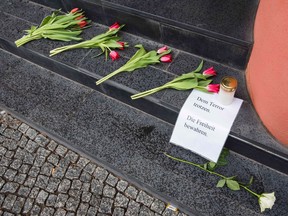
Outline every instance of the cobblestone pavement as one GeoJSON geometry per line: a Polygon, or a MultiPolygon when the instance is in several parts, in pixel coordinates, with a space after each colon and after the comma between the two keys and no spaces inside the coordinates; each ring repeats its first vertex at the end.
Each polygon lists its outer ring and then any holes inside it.
{"type": "Polygon", "coordinates": [[[67,215],[129,215],[133,216],[138,215],[146,216],[155,215],[173,215],[184,216],[185,214],[173,211],[166,207],[166,204],[162,201],[153,197],[144,191],[137,188],[125,180],[118,177],[83,156],[52,140],[21,121],[2,111],[0,117],[0,215],[57,215],[62,216],[67,215]]]}

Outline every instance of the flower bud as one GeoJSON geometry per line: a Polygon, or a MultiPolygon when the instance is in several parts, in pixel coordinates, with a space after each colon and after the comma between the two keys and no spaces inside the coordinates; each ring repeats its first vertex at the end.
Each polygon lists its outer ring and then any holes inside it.
{"type": "Polygon", "coordinates": [[[169,47],[165,46],[161,48],[160,47],[157,51],[157,54],[160,54],[168,50],[168,48],[169,47]]]}
{"type": "Polygon", "coordinates": [[[211,67],[209,68],[203,72],[203,75],[207,77],[214,76],[216,75],[216,72],[213,67],[211,67]]]}
{"type": "Polygon", "coordinates": [[[71,10],[70,13],[76,13],[79,9],[80,8],[75,8],[71,10]]]}
{"type": "Polygon", "coordinates": [[[161,63],[162,62],[163,62],[167,63],[172,62],[172,55],[170,54],[168,54],[163,56],[160,58],[161,63]]]}
{"type": "Polygon", "coordinates": [[[82,15],[77,17],[76,16],[75,20],[79,20],[85,17],[83,16],[85,15],[82,15]]]}
{"type": "Polygon", "coordinates": [[[276,199],[275,194],[274,196],[274,192],[272,193],[262,193],[260,196],[258,202],[259,200],[259,204],[260,206],[261,212],[265,211],[266,207],[267,208],[271,209],[273,206],[276,199]]]}
{"type": "Polygon", "coordinates": [[[87,25],[87,22],[84,20],[83,20],[78,23],[78,24],[80,28],[82,28],[87,25]]]}
{"type": "Polygon", "coordinates": [[[219,91],[220,85],[218,84],[210,84],[206,86],[206,89],[210,92],[218,93],[219,91]]]}
{"type": "Polygon", "coordinates": [[[118,41],[117,43],[121,45],[122,46],[118,49],[123,50],[124,50],[125,44],[125,42],[118,41]]]}
{"type": "Polygon", "coordinates": [[[121,27],[120,26],[118,22],[115,22],[114,24],[109,27],[109,30],[117,29],[121,27]]]}
{"type": "Polygon", "coordinates": [[[109,54],[109,55],[112,60],[112,61],[116,60],[120,58],[120,54],[119,56],[118,52],[114,51],[111,51],[109,54]]]}

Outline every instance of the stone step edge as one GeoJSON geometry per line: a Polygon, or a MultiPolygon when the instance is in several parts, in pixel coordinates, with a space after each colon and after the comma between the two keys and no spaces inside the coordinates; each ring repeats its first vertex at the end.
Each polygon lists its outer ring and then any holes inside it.
{"type": "Polygon", "coordinates": [[[126,6],[120,5],[110,2],[106,1],[102,1],[102,5],[103,5],[112,9],[117,10],[124,13],[129,13],[138,16],[157,21],[164,24],[167,24],[174,27],[183,29],[191,31],[210,37],[224,41],[228,43],[231,43],[236,45],[245,47],[250,48],[253,43],[253,42],[241,40],[241,39],[234,38],[230,36],[225,35],[212,31],[206,30],[202,28],[199,28],[195,26],[183,23],[163,17],[155,15],[142,11],[137,10],[126,6]]]}
{"type": "MultiPolygon", "coordinates": [[[[152,33],[150,34],[144,31],[137,32],[137,35],[152,40],[169,45],[181,50],[191,53],[195,53],[203,58],[207,58],[213,61],[218,61],[226,65],[236,69],[243,70],[247,67],[248,61],[252,51],[253,41],[246,41],[212,31],[203,29],[195,26],[183,23],[160,16],[155,15],[125,6],[103,0],[99,2],[85,1],[81,0],[72,5],[75,5],[81,7],[81,3],[85,4],[86,7],[91,8],[94,6],[103,9],[95,16],[99,16],[99,20],[95,20],[97,17],[91,17],[91,20],[104,25],[112,25],[109,23],[109,14],[106,14],[105,9],[113,10],[121,14],[125,17],[126,15],[141,19],[153,30],[153,25],[148,23],[153,23],[158,25],[157,34],[152,33]],[[211,48],[210,52],[199,52],[199,50],[188,46],[183,46],[177,43],[167,41],[163,41],[163,30],[166,26],[175,30],[179,29],[198,38],[205,38],[207,48],[208,47],[212,47],[216,43],[222,47],[221,56],[221,57],[212,53],[216,50],[211,48]],[[233,50],[238,50],[238,55],[228,60],[227,53],[233,52],[233,50]]],[[[50,8],[59,9],[59,7],[66,11],[70,10],[71,5],[66,5],[63,3],[55,3],[37,0],[30,0],[33,2],[50,8]]],[[[126,32],[135,34],[135,32],[131,32],[128,30],[123,30],[126,32]]],[[[183,36],[182,32],[178,37],[183,36]]]]}
{"type": "Polygon", "coordinates": [[[112,173],[116,176],[121,178],[127,181],[133,185],[147,192],[156,198],[161,200],[179,209],[186,214],[190,216],[201,216],[201,214],[193,209],[179,202],[175,198],[165,195],[165,194],[155,190],[150,186],[129,175],[125,174],[118,169],[112,165],[98,158],[94,157],[89,152],[82,149],[77,148],[64,138],[52,132],[48,129],[35,123],[29,119],[18,113],[10,109],[4,105],[0,103],[0,111],[4,110],[6,113],[10,114],[30,126],[31,126],[38,131],[46,135],[53,140],[62,145],[65,146],[75,152],[84,156],[102,167],[112,173]]]}
{"type": "MultiPolygon", "coordinates": [[[[174,125],[177,119],[178,114],[180,110],[179,109],[152,97],[143,98],[135,101],[130,99],[131,94],[137,93],[136,91],[113,81],[109,80],[100,86],[96,86],[95,83],[101,77],[97,75],[86,72],[57,61],[53,59],[30,50],[24,47],[18,48],[13,43],[2,38],[0,38],[0,48],[1,48],[15,55],[23,58],[31,62],[69,79],[81,84],[124,103],[151,115],[170,124],[174,125]]],[[[286,155],[280,152],[243,137],[241,137],[231,131],[225,143],[225,147],[239,154],[286,174],[288,174],[288,159],[286,155]]]]}

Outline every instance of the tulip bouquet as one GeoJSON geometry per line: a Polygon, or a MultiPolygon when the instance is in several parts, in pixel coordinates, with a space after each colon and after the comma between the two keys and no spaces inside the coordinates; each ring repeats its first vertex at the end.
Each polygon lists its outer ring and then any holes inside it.
{"type": "Polygon", "coordinates": [[[219,90],[219,84],[210,84],[212,81],[212,79],[207,79],[210,77],[216,75],[216,72],[213,67],[210,68],[206,70],[202,73],[199,73],[201,70],[203,66],[203,62],[202,60],[200,64],[197,68],[197,69],[189,73],[183,74],[182,75],[177,77],[171,81],[159,87],[148,90],[131,96],[132,100],[136,99],[150,95],[164,89],[169,88],[175,89],[178,90],[187,90],[195,88],[196,89],[207,92],[213,92],[217,93],[219,90]]]}
{"type": "Polygon", "coordinates": [[[109,74],[96,82],[96,85],[98,85],[112,77],[122,72],[131,72],[137,69],[146,67],[151,64],[154,64],[162,62],[171,62],[172,58],[171,54],[168,54],[172,51],[166,47],[166,48],[161,51],[161,53],[155,51],[151,51],[147,52],[141,44],[134,46],[139,49],[131,58],[127,63],[115,71],[109,74]]]}
{"type": "Polygon", "coordinates": [[[219,159],[218,159],[217,163],[211,162],[210,162],[203,164],[199,164],[189,161],[174,157],[166,153],[164,153],[167,157],[173,160],[191,165],[196,167],[211,174],[215,175],[221,178],[218,182],[216,186],[216,187],[221,188],[225,186],[225,185],[230,189],[234,191],[240,190],[242,188],[247,191],[251,194],[257,197],[261,212],[264,212],[266,208],[272,209],[273,206],[276,200],[276,198],[274,194],[274,192],[270,193],[265,193],[259,194],[253,191],[249,188],[252,185],[253,181],[253,177],[251,177],[249,182],[246,184],[240,182],[236,180],[236,176],[228,177],[221,174],[214,170],[218,167],[227,165],[228,161],[226,159],[229,153],[228,149],[224,148],[220,155],[219,159]]]}
{"type": "Polygon", "coordinates": [[[31,26],[31,30],[24,30],[28,33],[21,38],[15,41],[17,47],[21,46],[30,41],[39,39],[43,38],[47,38],[52,40],[69,41],[75,40],[78,41],[82,39],[77,36],[81,34],[84,27],[86,28],[88,23],[90,22],[84,15],[82,11],[77,8],[75,8],[68,13],[59,15],[60,10],[55,11],[51,15],[44,18],[39,26],[31,26]]]}
{"type": "Polygon", "coordinates": [[[62,52],[73,49],[84,48],[99,48],[103,51],[100,54],[106,53],[106,60],[108,57],[108,50],[110,51],[109,55],[113,61],[119,58],[120,56],[116,51],[112,51],[112,49],[123,49],[128,46],[126,42],[122,42],[120,41],[120,37],[117,36],[117,34],[124,25],[119,25],[118,23],[114,23],[113,25],[109,27],[108,31],[99,35],[96,36],[89,40],[88,40],[72,45],[65,46],[54,49],[50,51],[50,56],[53,56],[62,52]]]}

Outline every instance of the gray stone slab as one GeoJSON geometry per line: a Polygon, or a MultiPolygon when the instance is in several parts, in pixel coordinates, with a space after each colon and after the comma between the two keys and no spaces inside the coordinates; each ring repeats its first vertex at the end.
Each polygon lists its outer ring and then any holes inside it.
{"type": "Polygon", "coordinates": [[[164,6],[162,1],[146,1],[145,4],[139,4],[134,1],[128,0],[108,0],[108,2],[112,2],[124,6],[143,12],[157,16],[163,17],[176,22],[190,25],[196,28],[202,29],[228,35],[239,39],[252,41],[252,34],[251,36],[254,21],[253,18],[259,2],[256,0],[251,2],[250,0],[238,1],[228,0],[230,1],[213,1],[207,0],[203,2],[202,0],[195,0],[191,1],[187,0],[183,1],[174,1],[172,0],[166,1],[164,6]],[[163,7],[159,7],[159,5],[163,5],[163,7]]]}
{"type": "MultiPolygon", "coordinates": [[[[185,206],[192,208],[205,215],[233,215],[237,213],[245,215],[260,215],[257,199],[244,192],[234,193],[224,188],[220,189],[215,187],[218,179],[188,165],[177,163],[166,158],[162,153],[167,152],[174,156],[205,164],[205,160],[186,150],[169,144],[169,140],[173,126],[149,115],[108,97],[55,74],[49,71],[2,51],[1,58],[6,60],[2,65],[5,70],[0,70],[1,80],[0,103],[5,105],[50,131],[67,140],[76,148],[87,153],[91,156],[121,171],[123,175],[132,177],[168,197],[173,197],[173,199],[185,206]],[[21,103],[16,101],[22,98],[21,103]]],[[[220,171],[229,175],[236,174],[244,180],[251,175],[255,178],[253,189],[259,193],[276,191],[277,205],[267,214],[274,215],[282,215],[288,212],[286,205],[286,194],[287,176],[276,172],[252,161],[232,153],[230,157],[230,165],[220,171]]],[[[20,185],[6,185],[2,187],[2,191],[14,193],[20,185]]],[[[37,182],[25,183],[29,187],[35,183],[42,189],[49,183],[47,179],[44,185],[39,185],[38,177],[37,182]]],[[[98,184],[94,187],[101,186],[101,194],[104,185],[98,184]]],[[[102,206],[102,211],[106,210],[106,206],[102,206]]],[[[109,207],[107,211],[110,212],[110,202],[109,207]]]]}

